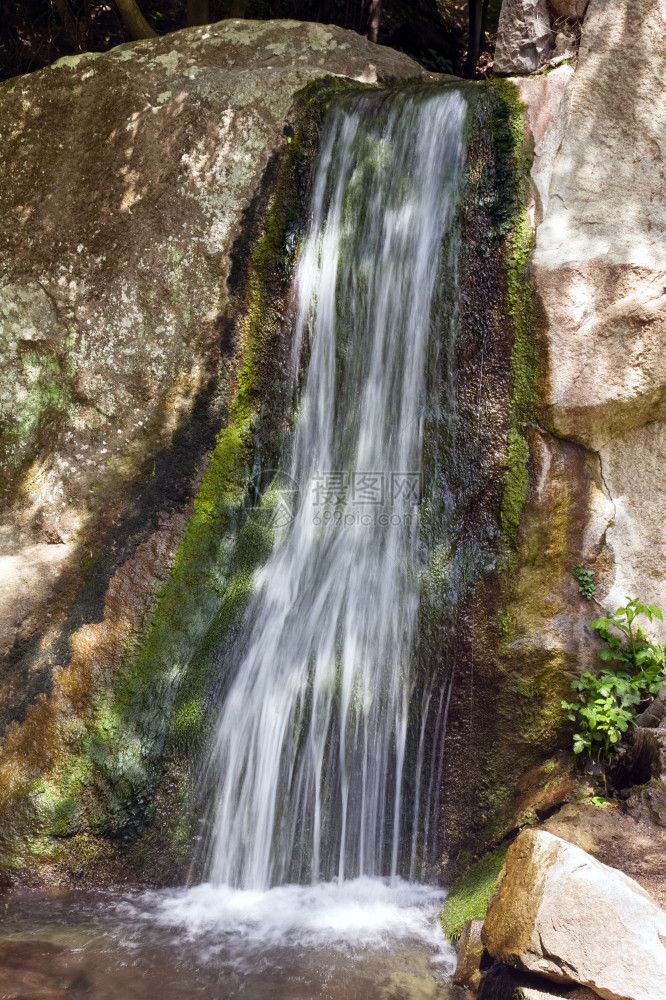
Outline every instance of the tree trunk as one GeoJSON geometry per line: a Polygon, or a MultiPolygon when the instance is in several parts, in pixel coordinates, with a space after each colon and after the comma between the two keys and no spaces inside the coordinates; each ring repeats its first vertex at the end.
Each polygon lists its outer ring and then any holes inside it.
{"type": "Polygon", "coordinates": [[[483,50],[487,25],[488,16],[489,0],[483,0],[480,37],[480,49],[483,50]]]}
{"type": "Polygon", "coordinates": [[[245,18],[247,6],[248,6],[248,0],[231,0],[228,17],[233,18],[245,18]]]}
{"type": "Polygon", "coordinates": [[[473,78],[476,74],[478,61],[482,48],[485,30],[489,0],[469,0],[469,19],[468,52],[465,67],[465,75],[473,78]]]}
{"type": "Polygon", "coordinates": [[[72,13],[66,0],[53,0],[53,2],[66,34],[75,52],[84,51],[85,46],[84,44],[85,32],[75,16],[72,13]]]}
{"type": "Polygon", "coordinates": [[[382,13],[382,0],[367,0],[367,9],[364,35],[371,41],[376,43],[378,40],[378,36],[382,13]]]}
{"type": "Polygon", "coordinates": [[[469,5],[468,49],[465,67],[465,75],[473,78],[476,74],[476,67],[478,62],[480,51],[480,42],[483,0],[470,0],[469,5]]]}
{"type": "Polygon", "coordinates": [[[208,24],[210,22],[209,9],[209,0],[187,0],[187,11],[186,22],[188,27],[208,24]]]}
{"type": "Polygon", "coordinates": [[[135,0],[114,0],[118,9],[124,25],[132,40],[137,40],[155,37],[157,33],[153,29],[144,18],[139,7],[135,0]]]}

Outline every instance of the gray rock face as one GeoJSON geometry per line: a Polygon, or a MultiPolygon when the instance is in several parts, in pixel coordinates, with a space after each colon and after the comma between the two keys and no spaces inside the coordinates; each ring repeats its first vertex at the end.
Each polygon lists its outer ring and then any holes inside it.
{"type": "Polygon", "coordinates": [[[550,16],[546,0],[504,0],[501,10],[498,28],[494,67],[495,72],[499,74],[528,74],[538,69],[548,61],[555,42],[550,22],[550,16]]]}
{"type": "Polygon", "coordinates": [[[651,728],[664,727],[664,723],[666,719],[666,682],[663,683],[656,697],[646,710],[636,717],[635,724],[639,727],[651,728]]]}
{"type": "MultiPolygon", "coordinates": [[[[170,447],[175,433],[214,383],[220,424],[223,420],[233,374],[235,343],[229,343],[229,287],[233,250],[271,159],[282,149],[295,94],[310,82],[331,74],[369,83],[419,77],[423,71],[410,58],[336,27],[294,22],[226,21],[116,48],[108,53],[66,57],[47,69],[0,85],[1,203],[0,296],[0,657],[31,634],[31,614],[36,615],[42,635],[47,623],[40,609],[75,557],[89,559],[87,544],[99,535],[100,523],[116,522],[127,505],[129,484],[154,469],[153,456],[170,447]]],[[[8,704],[0,670],[0,701],[8,704]]]]}
{"type": "MultiPolygon", "coordinates": [[[[629,593],[666,607],[666,586],[663,569],[666,558],[666,486],[663,474],[666,452],[666,204],[663,161],[666,153],[666,59],[662,42],[666,15],[657,0],[590,0],[575,75],[567,66],[540,80],[518,81],[525,100],[532,102],[527,87],[540,91],[536,108],[548,105],[550,123],[536,135],[534,174],[536,192],[537,243],[534,275],[547,326],[548,386],[539,422],[558,438],[573,441],[598,454],[604,495],[591,500],[586,559],[601,559],[598,597],[606,607],[618,607],[629,593]]],[[[664,634],[657,622],[652,632],[664,634]]]]}
{"type": "Polygon", "coordinates": [[[636,882],[617,870],[609,868],[576,847],[544,831],[525,830],[510,847],[497,891],[490,902],[483,932],[484,943],[493,956],[507,965],[565,984],[577,983],[592,990],[605,1000],[663,1000],[666,996],[666,914],[636,882]]]}

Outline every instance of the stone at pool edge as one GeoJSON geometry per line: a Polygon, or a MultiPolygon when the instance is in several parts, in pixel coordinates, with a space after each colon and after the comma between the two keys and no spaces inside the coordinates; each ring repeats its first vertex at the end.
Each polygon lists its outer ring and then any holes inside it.
{"type": "Polygon", "coordinates": [[[540,975],[560,985],[585,985],[607,1000],[666,1000],[666,914],[643,888],[619,871],[602,864],[586,852],[543,830],[524,830],[510,847],[496,891],[489,904],[482,937],[487,950],[500,962],[524,972],[540,975]]]}
{"type": "Polygon", "coordinates": [[[473,991],[477,991],[481,983],[483,958],[485,950],[481,937],[483,921],[476,919],[467,922],[460,937],[457,950],[457,964],[453,979],[456,985],[467,987],[473,991]]]}
{"type": "Polygon", "coordinates": [[[533,976],[518,972],[500,963],[495,963],[485,975],[476,1000],[600,1000],[599,995],[584,987],[574,985],[570,987],[558,986],[533,976]]]}

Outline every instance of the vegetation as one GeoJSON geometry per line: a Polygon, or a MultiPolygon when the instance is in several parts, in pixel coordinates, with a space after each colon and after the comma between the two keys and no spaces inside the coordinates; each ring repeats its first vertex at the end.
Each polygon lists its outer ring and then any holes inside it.
{"type": "Polygon", "coordinates": [[[579,592],[581,596],[588,600],[592,599],[597,587],[593,584],[594,572],[581,566],[577,566],[571,573],[577,581],[579,586],[579,592]]]}
{"type": "Polygon", "coordinates": [[[461,0],[112,0],[0,0],[0,79],[39,69],[62,56],[88,51],[104,51],[126,41],[162,35],[184,27],[212,23],[227,18],[269,19],[284,18],[335,24],[361,33],[370,39],[408,53],[427,69],[437,72],[455,72],[472,76],[492,63],[492,44],[499,14],[500,0],[476,0],[469,5],[461,0]]]}
{"type": "Polygon", "coordinates": [[[600,658],[606,665],[598,675],[587,671],[570,685],[578,694],[578,700],[573,702],[563,701],[561,706],[567,710],[569,719],[578,724],[578,730],[574,735],[574,753],[579,754],[585,751],[591,758],[609,760],[621,737],[629,728],[642,702],[656,695],[666,677],[664,653],[662,645],[649,639],[640,625],[636,623],[637,617],[644,616],[651,624],[654,619],[662,620],[662,612],[657,606],[641,603],[639,599],[627,598],[626,604],[607,616],[598,618],[591,625],[608,645],[597,651],[600,658]]]}
{"type": "Polygon", "coordinates": [[[537,365],[536,330],[529,267],[534,239],[533,229],[527,217],[526,192],[533,154],[525,140],[523,118],[525,110],[514,84],[507,80],[492,80],[484,84],[493,110],[492,125],[497,152],[497,160],[491,182],[496,203],[493,208],[494,238],[502,245],[503,267],[506,287],[505,302],[512,328],[511,373],[510,426],[507,433],[503,478],[503,495],[501,509],[501,524],[504,543],[509,551],[514,550],[517,543],[518,529],[529,483],[528,466],[530,452],[526,432],[527,425],[535,418],[537,365]]]}
{"type": "Polygon", "coordinates": [[[506,856],[506,847],[489,853],[470,866],[460,878],[450,886],[440,917],[440,921],[444,932],[449,941],[458,941],[467,922],[474,919],[484,919],[488,902],[493,893],[506,856]]]}

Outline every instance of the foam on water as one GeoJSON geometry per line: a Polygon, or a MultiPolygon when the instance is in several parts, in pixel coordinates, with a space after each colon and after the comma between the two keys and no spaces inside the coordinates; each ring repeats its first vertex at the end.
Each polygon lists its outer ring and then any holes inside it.
{"type": "Polygon", "coordinates": [[[437,918],[445,893],[441,890],[396,879],[390,881],[365,877],[341,883],[331,882],[307,886],[288,885],[265,890],[244,890],[207,883],[188,889],[149,892],[117,904],[123,919],[143,921],[172,932],[176,938],[200,939],[202,943],[211,937],[240,954],[269,949],[335,949],[343,951],[388,950],[403,942],[418,944],[432,953],[432,960],[449,972],[454,963],[453,950],[444,937],[437,918]]]}

